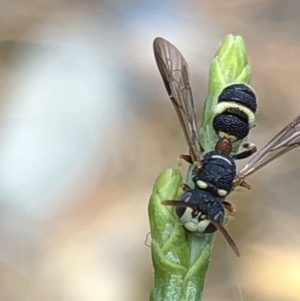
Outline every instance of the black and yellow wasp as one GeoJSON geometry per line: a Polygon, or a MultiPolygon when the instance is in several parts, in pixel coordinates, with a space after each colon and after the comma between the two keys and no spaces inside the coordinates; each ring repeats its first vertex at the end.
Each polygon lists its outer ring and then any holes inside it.
{"type": "Polygon", "coordinates": [[[300,140],[300,115],[285,127],[252,158],[237,174],[235,160],[246,158],[255,152],[256,148],[253,144],[247,143],[242,145],[247,149],[237,154],[231,154],[233,142],[245,139],[254,124],[257,107],[256,96],[251,87],[242,83],[233,83],[225,87],[218,97],[218,102],[215,107],[212,125],[219,138],[214,149],[204,151],[199,140],[198,127],[191,88],[188,64],[178,49],[163,38],[156,38],[153,45],[156,62],[165,86],[179,119],[189,150],[189,155],[181,155],[184,159],[193,165],[192,178],[195,188],[191,188],[186,185],[183,193],[178,200],[165,200],[162,204],[174,206],[180,221],[185,229],[198,235],[220,231],[234,251],[239,257],[239,251],[235,243],[223,226],[226,209],[229,214],[235,214],[234,207],[225,199],[237,186],[252,187],[245,182],[246,178],[272,161],[289,151],[299,146],[300,140]]]}

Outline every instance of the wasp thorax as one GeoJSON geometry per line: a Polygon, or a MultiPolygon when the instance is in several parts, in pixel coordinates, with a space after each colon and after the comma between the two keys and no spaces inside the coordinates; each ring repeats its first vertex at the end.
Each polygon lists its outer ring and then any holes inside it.
{"type": "Polygon", "coordinates": [[[190,189],[185,192],[179,199],[191,205],[191,207],[176,207],[176,211],[181,223],[186,230],[200,235],[204,233],[211,233],[217,231],[216,227],[212,224],[208,218],[215,220],[217,223],[222,224],[224,220],[225,212],[221,202],[222,199],[214,196],[208,192],[203,190],[195,189],[190,189]]]}
{"type": "Polygon", "coordinates": [[[244,139],[248,134],[255,121],[255,115],[257,108],[256,96],[251,87],[241,83],[237,84],[236,83],[228,86],[223,89],[218,98],[218,104],[215,106],[214,111],[213,128],[219,137],[228,139],[233,142],[237,140],[244,139]]]}
{"type": "Polygon", "coordinates": [[[205,191],[206,190],[213,194],[217,196],[224,197],[232,190],[232,184],[234,179],[236,175],[236,166],[234,161],[232,157],[219,151],[211,151],[205,155],[201,162],[202,166],[201,170],[198,173],[197,171],[192,174],[192,178],[196,186],[202,190],[206,183],[205,191]]]}

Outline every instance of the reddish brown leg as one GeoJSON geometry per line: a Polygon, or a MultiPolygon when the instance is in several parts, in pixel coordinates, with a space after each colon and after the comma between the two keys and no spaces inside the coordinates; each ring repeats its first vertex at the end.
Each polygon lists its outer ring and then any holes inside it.
{"type": "Polygon", "coordinates": [[[191,156],[183,154],[182,155],[181,153],[180,158],[186,161],[187,163],[192,164],[193,164],[193,162],[191,156]]]}
{"type": "Polygon", "coordinates": [[[251,185],[250,186],[247,182],[243,181],[240,183],[239,182],[239,186],[246,188],[249,190],[252,188],[251,185]]]}
{"type": "Polygon", "coordinates": [[[193,161],[190,155],[181,154],[180,157],[180,158],[184,160],[188,163],[192,165],[194,165],[195,169],[198,171],[200,171],[202,167],[201,163],[197,161],[193,162],[193,161]]]}
{"type": "Polygon", "coordinates": [[[224,226],[228,224],[233,221],[234,217],[235,217],[236,209],[233,204],[232,204],[229,202],[224,201],[223,203],[224,207],[226,210],[224,223],[223,224],[224,226]]]}
{"type": "Polygon", "coordinates": [[[185,183],[184,183],[182,184],[181,185],[181,189],[184,191],[191,189],[189,185],[185,183]]]}
{"type": "Polygon", "coordinates": [[[201,163],[197,161],[198,162],[194,162],[194,166],[195,168],[198,172],[201,171],[202,167],[201,163]]]}
{"type": "Polygon", "coordinates": [[[225,201],[223,203],[225,208],[230,214],[231,215],[235,215],[236,211],[236,210],[233,204],[229,202],[225,201]]]}
{"type": "Polygon", "coordinates": [[[250,146],[249,148],[239,153],[232,156],[234,160],[244,159],[250,156],[257,151],[257,150],[256,146],[250,146]]]}
{"type": "Polygon", "coordinates": [[[250,184],[249,185],[246,181],[239,179],[241,178],[236,177],[234,181],[233,180],[233,185],[236,189],[237,186],[239,186],[243,187],[249,190],[252,188],[250,184]]]}

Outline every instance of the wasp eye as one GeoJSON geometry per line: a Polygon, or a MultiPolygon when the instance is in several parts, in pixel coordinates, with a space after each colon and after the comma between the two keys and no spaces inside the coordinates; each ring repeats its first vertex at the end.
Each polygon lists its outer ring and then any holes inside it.
{"type": "Polygon", "coordinates": [[[224,197],[229,193],[227,191],[222,189],[218,189],[217,193],[218,193],[219,196],[224,197]]]}
{"type": "Polygon", "coordinates": [[[198,187],[202,189],[206,189],[208,186],[209,185],[205,182],[200,180],[199,179],[196,183],[198,187]]]}

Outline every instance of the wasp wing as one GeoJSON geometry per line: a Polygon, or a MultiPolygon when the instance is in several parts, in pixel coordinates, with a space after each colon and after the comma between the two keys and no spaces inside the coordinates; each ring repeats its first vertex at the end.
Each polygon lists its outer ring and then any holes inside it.
{"type": "Polygon", "coordinates": [[[177,114],[187,142],[193,162],[199,162],[201,159],[201,148],[199,140],[198,129],[191,87],[189,77],[189,70],[188,65],[181,53],[176,47],[163,38],[155,38],[153,45],[154,53],[156,62],[164,83],[166,89],[169,95],[177,114]]]}
{"type": "Polygon", "coordinates": [[[299,146],[300,146],[300,114],[296,118],[285,127],[272,139],[260,150],[238,174],[238,182],[240,182],[244,179],[260,169],[269,163],[277,158],[299,146]]]}

